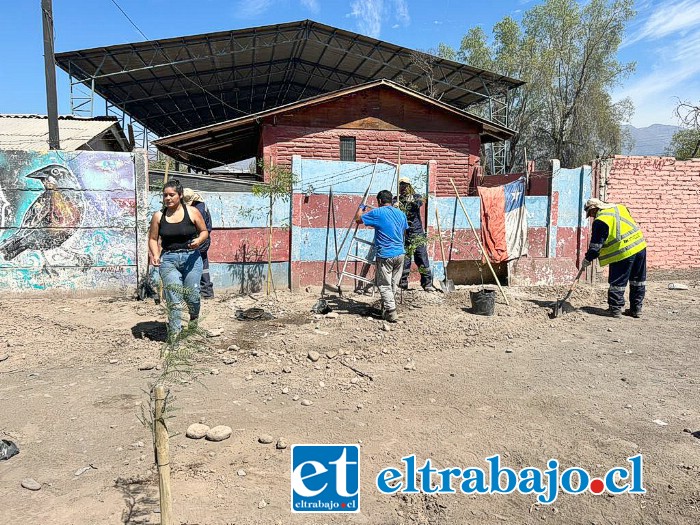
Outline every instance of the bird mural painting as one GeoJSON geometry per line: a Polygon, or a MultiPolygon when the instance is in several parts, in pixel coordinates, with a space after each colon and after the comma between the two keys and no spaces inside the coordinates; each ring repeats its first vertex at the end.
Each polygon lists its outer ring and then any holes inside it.
{"type": "Polygon", "coordinates": [[[86,207],[86,201],[77,178],[68,168],[57,164],[51,164],[30,173],[25,177],[40,180],[45,190],[32,204],[25,213],[18,230],[0,244],[0,254],[6,261],[10,261],[26,251],[39,251],[43,252],[60,247],[74,234],[82,222],[86,207]]]}

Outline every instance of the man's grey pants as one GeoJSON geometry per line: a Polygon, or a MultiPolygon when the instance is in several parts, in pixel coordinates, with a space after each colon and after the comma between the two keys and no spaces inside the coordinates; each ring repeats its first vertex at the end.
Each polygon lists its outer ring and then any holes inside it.
{"type": "Polygon", "coordinates": [[[376,258],[376,272],[375,281],[380,293],[384,311],[390,311],[396,309],[395,292],[403,271],[404,254],[390,258],[376,258]]]}

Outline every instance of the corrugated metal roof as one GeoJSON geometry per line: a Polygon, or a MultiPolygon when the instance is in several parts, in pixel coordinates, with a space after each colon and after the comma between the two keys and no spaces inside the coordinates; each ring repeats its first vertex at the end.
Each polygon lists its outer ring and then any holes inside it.
{"type": "MultiPolygon", "coordinates": [[[[48,117],[40,115],[0,115],[0,148],[6,150],[21,150],[48,151],[48,117]]],[[[106,131],[118,122],[115,117],[81,118],[69,116],[60,116],[59,121],[59,134],[61,150],[72,151],[79,149],[91,140],[106,131]]]]}
{"type": "Polygon", "coordinates": [[[431,93],[444,102],[462,109],[491,97],[505,98],[509,90],[522,85],[522,81],[309,20],[289,23],[59,53],[56,57],[57,65],[158,135],[165,136],[255,113],[314,96],[381,79],[395,80],[427,94],[431,93]]]}
{"type": "MultiPolygon", "coordinates": [[[[260,182],[256,180],[243,180],[233,176],[227,177],[213,177],[210,175],[201,175],[189,173],[169,171],[169,180],[178,179],[184,187],[190,187],[196,191],[213,192],[251,192],[254,185],[260,182]]],[[[158,190],[162,187],[164,176],[164,170],[156,169],[149,169],[149,185],[152,190],[158,190]]],[[[251,174],[251,178],[256,176],[251,174]]]]}

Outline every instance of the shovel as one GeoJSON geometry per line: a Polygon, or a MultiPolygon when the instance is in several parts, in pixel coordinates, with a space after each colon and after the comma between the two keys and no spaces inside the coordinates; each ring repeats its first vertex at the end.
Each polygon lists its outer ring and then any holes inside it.
{"type": "Polygon", "coordinates": [[[563,299],[557,300],[550,315],[550,318],[554,319],[566,313],[566,310],[573,310],[573,307],[571,305],[567,305],[566,302],[571,295],[576,285],[584,271],[585,267],[582,266],[572,284],[563,299]]]}
{"type": "Polygon", "coordinates": [[[439,281],[442,291],[447,294],[455,291],[455,289],[453,281],[447,278],[447,271],[445,254],[444,247],[442,242],[442,238],[440,225],[440,221],[437,202],[435,206],[435,211],[437,226],[440,247],[443,265],[444,276],[443,280],[439,281]]]}

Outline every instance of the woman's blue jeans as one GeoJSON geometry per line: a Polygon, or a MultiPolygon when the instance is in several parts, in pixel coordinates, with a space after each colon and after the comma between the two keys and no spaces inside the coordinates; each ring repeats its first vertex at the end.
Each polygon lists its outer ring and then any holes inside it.
{"type": "Polygon", "coordinates": [[[160,273],[163,284],[164,291],[169,318],[168,325],[168,337],[176,337],[181,330],[181,319],[184,302],[187,306],[191,320],[198,319],[200,308],[200,283],[203,267],[202,259],[198,250],[188,250],[190,251],[164,252],[161,257],[160,273]]]}

